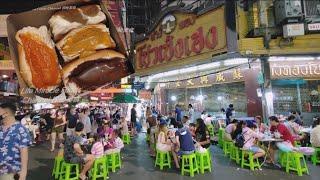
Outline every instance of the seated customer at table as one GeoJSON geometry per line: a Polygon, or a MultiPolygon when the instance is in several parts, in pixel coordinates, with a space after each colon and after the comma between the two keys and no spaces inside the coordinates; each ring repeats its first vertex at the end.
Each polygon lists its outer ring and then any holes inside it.
{"type": "Polygon", "coordinates": [[[246,150],[253,152],[254,154],[253,158],[255,159],[261,157],[262,157],[265,155],[265,151],[262,149],[256,144],[258,139],[259,140],[261,139],[265,136],[262,133],[258,132],[255,131],[255,128],[257,128],[254,124],[253,126],[252,124],[250,128],[246,126],[246,123],[243,123],[243,128],[242,133],[244,138],[244,142],[243,149],[246,150]]]}
{"type": "Polygon", "coordinates": [[[190,124],[189,120],[189,117],[187,116],[183,116],[182,120],[184,127],[189,128],[189,122],[190,124]]]}
{"type": "Polygon", "coordinates": [[[260,133],[264,133],[265,131],[269,129],[269,127],[265,124],[264,124],[261,116],[256,116],[255,119],[257,127],[257,129],[258,129],[260,133]]]}
{"type": "Polygon", "coordinates": [[[92,166],[94,162],[94,156],[90,154],[84,154],[83,150],[81,149],[82,139],[81,135],[83,131],[84,127],[84,124],[80,122],[79,121],[76,125],[75,130],[75,134],[69,135],[71,136],[67,136],[65,143],[64,150],[64,159],[67,163],[71,163],[84,164],[84,165],[80,174],[80,179],[83,180],[87,178],[86,175],[88,171],[92,166]]]}
{"type": "Polygon", "coordinates": [[[159,132],[156,145],[156,149],[163,152],[172,152],[173,155],[176,168],[180,168],[179,165],[177,156],[175,150],[174,141],[173,141],[174,136],[172,136],[168,130],[166,126],[167,126],[166,122],[165,120],[161,120],[159,126],[159,132]],[[170,139],[171,138],[173,139],[170,139]]]}
{"type": "Polygon", "coordinates": [[[189,126],[189,130],[193,138],[194,137],[195,137],[196,128],[196,124],[192,123],[190,123],[189,126]]]}
{"type": "Polygon", "coordinates": [[[104,137],[100,135],[96,134],[95,136],[94,134],[94,138],[95,142],[92,147],[91,150],[91,154],[95,156],[95,158],[99,158],[103,156],[104,154],[104,148],[103,141],[104,137]]]}
{"type": "Polygon", "coordinates": [[[310,137],[310,141],[313,147],[320,147],[320,117],[316,117],[318,118],[314,121],[314,126],[312,130],[311,129],[310,137]]]}
{"type": "MultiPolygon", "coordinates": [[[[300,130],[302,127],[294,121],[296,117],[292,115],[291,115],[286,119],[288,120],[284,123],[290,131],[293,136],[295,140],[303,142],[306,138],[306,134],[304,134],[300,135],[300,130]]],[[[305,144],[304,142],[303,144],[305,144]]]]}
{"type": "Polygon", "coordinates": [[[100,134],[100,135],[104,135],[107,140],[111,135],[113,131],[113,130],[110,126],[110,121],[106,120],[105,119],[102,123],[102,126],[98,127],[97,132],[101,133],[100,134]]]}
{"type": "Polygon", "coordinates": [[[119,131],[117,130],[113,130],[112,134],[111,135],[106,143],[105,148],[105,154],[110,154],[120,152],[121,150],[124,146],[122,139],[119,136],[119,131]]]}
{"type": "MultiPolygon", "coordinates": [[[[281,124],[279,120],[276,116],[272,116],[268,118],[270,119],[269,120],[271,125],[270,131],[275,134],[275,137],[283,139],[284,142],[291,143],[291,145],[294,145],[294,139],[288,128],[282,123],[281,124]],[[280,137],[277,137],[278,136],[280,137]]],[[[272,148],[270,148],[270,157],[272,162],[274,162],[276,148],[274,147],[272,148]]],[[[281,144],[283,145],[281,146],[285,146],[286,143],[281,143],[277,143],[278,148],[281,144]]],[[[288,147],[288,149],[291,149],[291,147],[288,147]]]]}
{"type": "Polygon", "coordinates": [[[178,122],[178,130],[177,130],[175,135],[176,137],[176,142],[178,146],[179,150],[179,154],[181,155],[186,154],[190,154],[194,153],[195,149],[194,142],[191,134],[189,130],[185,127],[183,125],[181,122],[178,122]]]}
{"type": "Polygon", "coordinates": [[[231,136],[234,132],[236,130],[238,121],[235,119],[233,119],[231,123],[228,125],[227,126],[225,129],[224,138],[223,136],[224,140],[228,141],[232,141],[232,136],[231,136]]]}
{"type": "Polygon", "coordinates": [[[195,121],[197,122],[196,127],[197,127],[195,133],[195,138],[198,143],[204,148],[209,148],[211,143],[210,142],[210,135],[208,130],[205,124],[203,119],[199,118],[195,121]]]}

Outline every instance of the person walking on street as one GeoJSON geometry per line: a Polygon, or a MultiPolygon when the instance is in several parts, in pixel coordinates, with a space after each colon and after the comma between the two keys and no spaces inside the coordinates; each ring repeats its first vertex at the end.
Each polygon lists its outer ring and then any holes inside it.
{"type": "Polygon", "coordinates": [[[136,126],[136,122],[137,114],[135,107],[136,109],[136,104],[133,104],[133,106],[131,110],[131,134],[133,137],[136,133],[136,129],[135,131],[136,126]]]}
{"type": "Polygon", "coordinates": [[[28,157],[28,148],[31,144],[31,140],[30,135],[28,131],[21,123],[17,122],[15,118],[16,106],[10,103],[4,103],[0,105],[0,180],[15,180],[14,175],[19,175],[19,180],[26,180],[27,173],[28,157]]]}
{"type": "Polygon", "coordinates": [[[67,126],[66,132],[67,136],[69,136],[73,134],[74,134],[76,125],[78,121],[78,119],[76,115],[76,109],[73,107],[72,107],[69,109],[68,110],[66,115],[67,123],[68,121],[67,126]]]}
{"type": "Polygon", "coordinates": [[[194,120],[195,112],[192,105],[193,104],[189,104],[188,107],[188,114],[190,122],[191,123],[195,123],[195,118],[194,120]]]}

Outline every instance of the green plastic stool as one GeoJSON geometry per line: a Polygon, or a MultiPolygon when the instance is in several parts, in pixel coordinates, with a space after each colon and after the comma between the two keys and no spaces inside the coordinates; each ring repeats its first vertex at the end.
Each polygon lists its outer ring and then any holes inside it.
{"type": "Polygon", "coordinates": [[[218,145],[221,147],[223,147],[223,138],[225,130],[226,129],[220,128],[219,127],[218,136],[218,145]]]}
{"type": "Polygon", "coordinates": [[[206,126],[209,132],[210,137],[214,137],[214,128],[212,124],[206,126]]]}
{"type": "Polygon", "coordinates": [[[289,152],[284,154],[287,156],[286,167],[286,171],[288,174],[290,170],[295,171],[298,173],[298,176],[302,176],[302,175],[305,171],[308,175],[309,173],[309,171],[303,154],[298,152],[289,152]],[[301,164],[301,159],[303,163],[303,167],[301,164]]]}
{"type": "Polygon", "coordinates": [[[126,134],[122,135],[122,141],[126,144],[130,144],[131,142],[130,135],[129,134],[126,134]]]}
{"type": "Polygon", "coordinates": [[[189,173],[191,177],[194,177],[194,173],[196,172],[199,173],[199,169],[197,161],[196,154],[194,153],[187,155],[182,155],[182,161],[181,174],[184,175],[186,171],[188,173],[189,173]]]}
{"type": "Polygon", "coordinates": [[[60,175],[59,180],[78,180],[79,178],[79,164],[74,164],[63,162],[62,161],[61,171],[60,175]],[[72,176],[74,177],[71,177],[72,176]]]}
{"type": "Polygon", "coordinates": [[[230,159],[236,161],[237,164],[240,164],[241,158],[240,159],[240,154],[241,152],[239,148],[233,144],[232,148],[231,146],[230,159]]]}
{"type": "Polygon", "coordinates": [[[290,152],[279,151],[279,158],[280,164],[281,166],[286,168],[288,159],[289,159],[291,150],[290,152]]]}
{"type": "Polygon", "coordinates": [[[163,167],[168,166],[170,169],[171,167],[171,160],[170,153],[168,152],[164,152],[157,149],[156,152],[155,168],[158,165],[160,168],[160,170],[163,170],[163,167]]]}
{"type": "Polygon", "coordinates": [[[226,156],[231,154],[232,146],[233,148],[234,144],[233,141],[224,141],[223,144],[223,149],[224,153],[226,156]]]}
{"type": "Polygon", "coordinates": [[[317,163],[320,163],[320,148],[318,147],[314,147],[315,151],[311,158],[311,160],[313,164],[313,165],[317,165],[317,163]]]}
{"type": "Polygon", "coordinates": [[[102,158],[95,159],[93,166],[90,171],[90,179],[92,180],[96,180],[98,178],[109,179],[108,174],[107,163],[106,165],[107,161],[106,158],[108,157],[100,157],[102,158]]]}
{"type": "Polygon", "coordinates": [[[54,179],[58,179],[61,172],[61,170],[62,164],[64,160],[63,157],[55,157],[54,165],[52,173],[52,177],[53,175],[54,179]]]}
{"type": "Polygon", "coordinates": [[[241,164],[241,168],[244,168],[245,166],[251,168],[249,169],[253,171],[256,168],[260,169],[260,165],[258,159],[253,159],[254,154],[253,153],[253,152],[245,150],[242,150],[241,164]],[[245,159],[245,156],[249,155],[248,159],[245,159]]]}
{"type": "Polygon", "coordinates": [[[115,152],[117,153],[108,154],[107,157],[107,165],[108,169],[111,169],[113,173],[114,172],[115,172],[117,168],[121,168],[121,159],[120,152],[115,152]]]}
{"type": "Polygon", "coordinates": [[[197,161],[200,171],[201,175],[202,173],[203,175],[205,170],[209,170],[210,173],[211,171],[211,160],[209,151],[204,152],[206,153],[198,153],[197,151],[196,156],[197,161]]]}

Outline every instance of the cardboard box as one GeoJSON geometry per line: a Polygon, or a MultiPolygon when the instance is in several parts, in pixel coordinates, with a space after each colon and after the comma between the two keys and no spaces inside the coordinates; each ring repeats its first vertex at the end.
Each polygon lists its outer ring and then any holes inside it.
{"type": "MultiPolygon", "coordinates": [[[[33,92],[26,90],[28,88],[19,71],[20,67],[18,61],[19,55],[18,57],[17,42],[15,36],[18,31],[24,27],[28,26],[39,27],[42,25],[46,25],[50,30],[48,22],[50,18],[56,11],[70,9],[81,6],[93,4],[97,4],[101,6],[102,11],[106,14],[107,20],[106,24],[110,31],[110,33],[117,45],[116,50],[121,53],[126,55],[127,59],[127,66],[128,72],[127,76],[135,72],[134,71],[131,60],[128,58],[128,54],[125,49],[125,46],[121,40],[110,14],[109,13],[102,2],[98,0],[94,1],[86,2],[82,0],[68,0],[70,1],[56,3],[45,6],[29,11],[17,14],[11,14],[7,19],[7,24],[8,38],[11,56],[16,70],[19,81],[20,87],[20,95],[26,97],[35,98],[35,94],[33,92]]],[[[48,103],[56,98],[60,99],[57,101],[68,101],[64,95],[59,96],[61,97],[52,97],[43,99],[37,96],[37,100],[43,100],[47,99],[48,103]]],[[[58,51],[56,50],[59,58],[61,58],[58,51]]],[[[119,77],[119,81],[120,79],[123,77],[119,77]]],[[[58,60],[61,62],[61,59],[58,60]]]]}

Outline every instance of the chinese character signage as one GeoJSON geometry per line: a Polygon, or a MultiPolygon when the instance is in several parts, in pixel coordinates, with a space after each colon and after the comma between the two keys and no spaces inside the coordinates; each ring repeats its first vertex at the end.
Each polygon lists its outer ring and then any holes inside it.
{"type": "Polygon", "coordinates": [[[153,73],[162,72],[173,68],[177,68],[187,64],[197,63],[197,62],[211,59],[213,55],[225,52],[227,51],[226,44],[226,32],[224,12],[224,8],[223,6],[201,15],[189,13],[175,12],[171,14],[168,14],[162,18],[156,28],[141,41],[136,43],[135,67],[137,75],[147,75],[153,73]]]}
{"type": "Polygon", "coordinates": [[[187,88],[203,86],[208,86],[214,84],[218,84],[236,82],[240,82],[245,80],[245,70],[243,69],[238,68],[230,70],[216,73],[215,74],[205,75],[198,78],[190,79],[179,81],[167,83],[166,84],[165,88],[169,89],[180,88],[187,88]]]}

